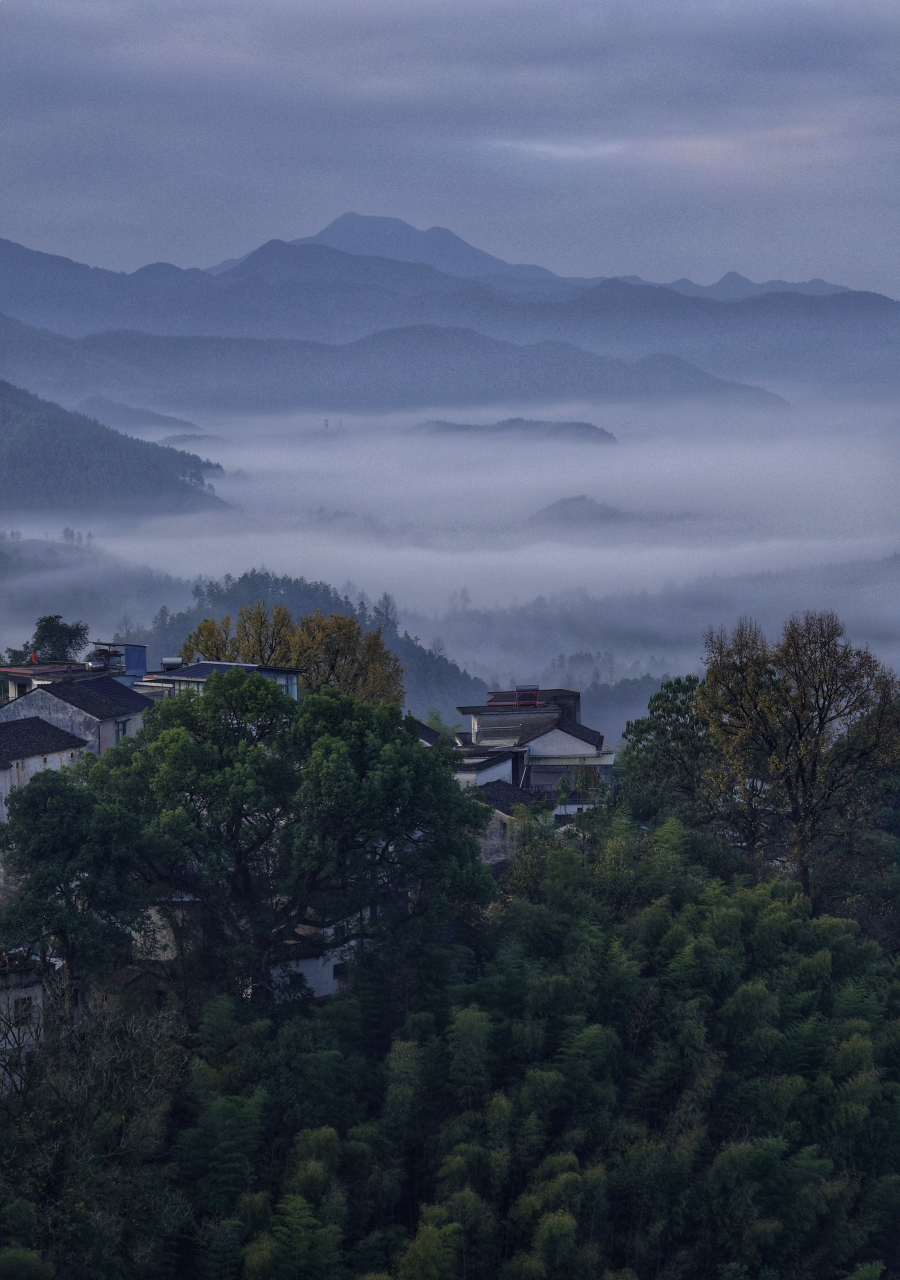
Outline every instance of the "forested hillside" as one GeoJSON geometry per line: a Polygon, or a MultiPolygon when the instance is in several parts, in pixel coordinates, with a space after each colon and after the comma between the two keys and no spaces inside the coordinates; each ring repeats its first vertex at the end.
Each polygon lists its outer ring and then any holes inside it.
{"type": "Polygon", "coordinates": [[[170,512],[222,506],[204,477],[222,468],[195,455],[125,436],[79,413],[74,413],[0,380],[0,464],[5,490],[6,511],[52,510],[96,512],[170,512]]]}

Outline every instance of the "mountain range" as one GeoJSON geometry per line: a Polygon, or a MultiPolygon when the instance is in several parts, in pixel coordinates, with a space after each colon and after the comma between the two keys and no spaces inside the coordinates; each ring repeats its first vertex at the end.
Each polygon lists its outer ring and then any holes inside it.
{"type": "Polygon", "coordinates": [[[154,408],[184,405],[383,407],[530,398],[534,396],[748,394],[719,384],[781,380],[870,388],[878,393],[900,382],[900,302],[821,281],[755,283],[732,272],[708,287],[683,279],[661,286],[636,278],[564,278],[536,265],[506,263],[439,227],[420,232],[399,220],[346,214],[316,235],[293,241],[272,240],[249,253],[207,270],[155,263],[130,273],[108,271],[0,240],[0,372],[8,379],[61,398],[124,395],[154,408]],[[371,383],[369,366],[375,354],[397,360],[397,377],[378,367],[371,383]],[[417,357],[437,361],[433,369],[415,367],[417,357]]]}
{"type": "Polygon", "coordinates": [[[424,326],[382,331],[344,345],[269,339],[158,336],[134,331],[111,331],[76,340],[0,317],[0,375],[61,401],[75,403],[90,395],[165,405],[260,411],[291,409],[399,409],[441,404],[452,405],[559,400],[575,396],[607,400],[670,397],[732,398],[747,404],[777,406],[783,402],[768,392],[709,375],[675,356],[647,356],[632,362],[600,356],[570,344],[546,341],[526,346],[497,341],[470,330],[424,326]]]}

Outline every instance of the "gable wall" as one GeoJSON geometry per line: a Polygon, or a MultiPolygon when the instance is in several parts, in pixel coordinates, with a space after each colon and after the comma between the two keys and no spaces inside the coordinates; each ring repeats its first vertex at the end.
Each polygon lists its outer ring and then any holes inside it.
{"type": "Polygon", "coordinates": [[[100,730],[101,722],[84,711],[50,694],[44,689],[38,688],[0,708],[0,723],[37,716],[49,723],[87,740],[90,749],[99,755],[101,749],[100,730]]]}
{"type": "Polygon", "coordinates": [[[584,742],[568,734],[563,730],[555,728],[528,743],[529,750],[532,757],[553,756],[596,757],[596,750],[590,743],[584,742]]]}

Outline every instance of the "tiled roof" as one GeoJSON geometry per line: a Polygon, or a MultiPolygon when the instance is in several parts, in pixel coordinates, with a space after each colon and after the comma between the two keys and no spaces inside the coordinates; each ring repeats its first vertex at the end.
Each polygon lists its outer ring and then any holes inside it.
{"type": "Polygon", "coordinates": [[[546,802],[546,798],[501,780],[496,780],[480,785],[477,789],[484,801],[494,809],[507,815],[511,816],[515,807],[523,805],[530,808],[546,802]]]}
{"type": "Polygon", "coordinates": [[[135,713],[144,711],[154,705],[153,700],[137,692],[131,687],[108,675],[104,675],[84,681],[78,682],[84,687],[90,688],[110,700],[135,713]]]}
{"type": "Polygon", "coordinates": [[[59,682],[51,686],[46,686],[46,691],[100,719],[119,718],[126,713],[138,713],[154,705],[152,701],[109,676],[100,676],[86,680],[59,682]]]}
{"type": "Polygon", "coordinates": [[[510,749],[498,750],[472,748],[471,752],[459,758],[455,766],[455,772],[479,772],[510,760],[515,753],[510,749]]]}
{"type": "Polygon", "coordinates": [[[558,731],[561,731],[579,740],[598,748],[603,744],[604,736],[601,732],[589,728],[571,719],[562,718],[556,727],[558,731]]]}
{"type": "Polygon", "coordinates": [[[46,692],[79,709],[98,720],[116,719],[153,705],[151,701],[125,688],[109,677],[100,677],[96,679],[84,680],[62,681],[44,688],[46,692]],[[140,700],[140,706],[135,705],[134,700],[140,700]],[[130,695],[126,701],[122,694],[130,695]]]}
{"type": "Polygon", "coordinates": [[[429,726],[420,720],[416,720],[417,729],[420,740],[430,746],[438,743],[441,737],[440,733],[429,726]]]}
{"type": "Polygon", "coordinates": [[[41,756],[62,751],[79,749],[87,745],[87,741],[49,723],[36,716],[0,723],[0,768],[10,768],[13,761],[41,756]]]}

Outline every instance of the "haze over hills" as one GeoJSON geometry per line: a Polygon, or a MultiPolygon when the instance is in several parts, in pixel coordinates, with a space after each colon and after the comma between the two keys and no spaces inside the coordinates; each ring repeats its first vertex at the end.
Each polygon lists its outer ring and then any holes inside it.
{"type": "Polygon", "coordinates": [[[881,389],[896,386],[900,375],[900,303],[881,295],[854,291],[820,281],[754,283],[732,272],[708,287],[683,279],[666,286],[642,283],[638,278],[566,280],[542,269],[505,264],[440,229],[420,233],[400,221],[347,215],[317,235],[292,243],[274,240],[213,273],[156,263],[129,274],[102,270],[0,240],[0,312],[29,325],[80,340],[117,328],[161,336],[278,339],[347,344],[383,331],[429,326],[472,330],[485,337],[521,346],[557,341],[628,361],[662,353],[677,356],[717,377],[751,381],[780,379],[881,389]],[[374,250],[387,249],[402,257],[385,257],[374,250]]]}
{"type": "Polygon", "coordinates": [[[194,455],[124,436],[93,419],[65,409],[0,380],[0,473],[3,477],[5,511],[49,511],[109,513],[169,513],[225,507],[205,483],[205,473],[222,469],[194,455]]]}
{"type": "Polygon", "coordinates": [[[630,362],[599,356],[566,343],[542,342],[527,347],[497,341],[468,330],[424,326],[380,332],[346,345],[279,340],[162,337],[135,332],[111,331],[76,341],[0,317],[0,375],[72,402],[90,395],[136,399],[155,404],[267,410],[294,408],[405,408],[438,404],[483,404],[587,396],[611,400],[656,397],[716,397],[749,404],[778,406],[779,399],[768,392],[715,378],[675,357],[657,356],[630,362]]]}
{"type": "Polygon", "coordinates": [[[99,396],[92,396],[74,407],[78,412],[94,418],[110,427],[123,430],[149,428],[171,429],[176,428],[197,430],[197,426],[187,420],[109,400],[99,396]]]}

